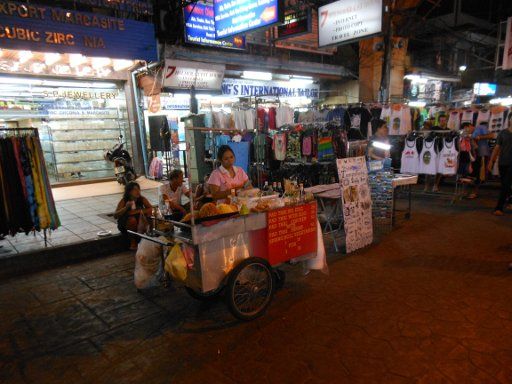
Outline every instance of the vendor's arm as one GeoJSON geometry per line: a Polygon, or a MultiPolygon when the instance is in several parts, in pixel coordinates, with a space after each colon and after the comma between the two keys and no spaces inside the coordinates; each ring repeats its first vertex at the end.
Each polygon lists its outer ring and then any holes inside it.
{"type": "Polygon", "coordinates": [[[116,210],[114,214],[114,218],[117,219],[128,213],[129,210],[131,210],[131,202],[128,202],[128,203],[123,199],[121,199],[117,206],[116,210]]]}
{"type": "Polygon", "coordinates": [[[370,147],[368,150],[368,157],[372,160],[384,160],[384,158],[375,154],[375,151],[373,147],[370,147]]]}
{"type": "Polygon", "coordinates": [[[488,164],[488,171],[491,172],[492,172],[495,161],[497,160],[500,153],[501,148],[500,144],[496,144],[492,153],[490,160],[488,164]]]}

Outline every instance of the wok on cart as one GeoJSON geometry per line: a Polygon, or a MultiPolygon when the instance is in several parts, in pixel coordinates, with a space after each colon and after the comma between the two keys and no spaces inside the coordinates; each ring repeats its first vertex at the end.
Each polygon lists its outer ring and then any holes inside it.
{"type": "Polygon", "coordinates": [[[234,316],[242,320],[251,320],[263,314],[270,303],[276,290],[284,281],[284,272],[277,269],[280,264],[293,260],[300,261],[317,257],[317,209],[315,201],[271,210],[266,212],[220,218],[216,217],[192,224],[188,224],[172,221],[165,221],[174,225],[174,230],[165,234],[165,240],[162,240],[162,232],[154,231],[149,234],[129,233],[165,246],[179,245],[186,248],[190,261],[185,276],[181,279],[189,295],[198,300],[208,300],[223,293],[229,309],[234,316]]]}

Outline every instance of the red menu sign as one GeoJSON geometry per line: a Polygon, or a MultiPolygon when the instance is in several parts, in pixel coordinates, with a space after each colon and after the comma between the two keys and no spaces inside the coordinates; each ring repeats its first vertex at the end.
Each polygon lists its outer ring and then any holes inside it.
{"type": "Polygon", "coordinates": [[[317,207],[315,202],[298,206],[287,207],[267,212],[268,254],[268,259],[271,265],[278,264],[300,256],[317,252],[317,207]]]}

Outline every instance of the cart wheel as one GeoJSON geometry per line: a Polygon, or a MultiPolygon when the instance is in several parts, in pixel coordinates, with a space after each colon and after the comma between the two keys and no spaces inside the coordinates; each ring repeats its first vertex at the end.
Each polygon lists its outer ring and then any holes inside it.
{"type": "Polygon", "coordinates": [[[270,303],[274,294],[275,282],[272,269],[267,261],[261,258],[253,257],[244,260],[236,266],[229,276],[226,291],[226,297],[228,306],[232,314],[239,319],[246,321],[252,320],[262,315],[270,303]]]}
{"type": "Polygon", "coordinates": [[[201,301],[205,302],[214,300],[218,297],[219,291],[217,290],[204,293],[196,291],[191,288],[187,287],[185,287],[186,292],[193,298],[199,301],[201,301]]]}

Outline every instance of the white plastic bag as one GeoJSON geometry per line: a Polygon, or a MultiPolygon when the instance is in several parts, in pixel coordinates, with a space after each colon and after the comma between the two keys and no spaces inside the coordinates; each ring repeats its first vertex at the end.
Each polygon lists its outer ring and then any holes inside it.
{"type": "Polygon", "coordinates": [[[148,240],[142,239],[139,244],[135,258],[134,280],[135,286],[139,289],[144,289],[159,285],[159,279],[161,275],[162,268],[161,264],[162,246],[157,243],[148,240]]]}

